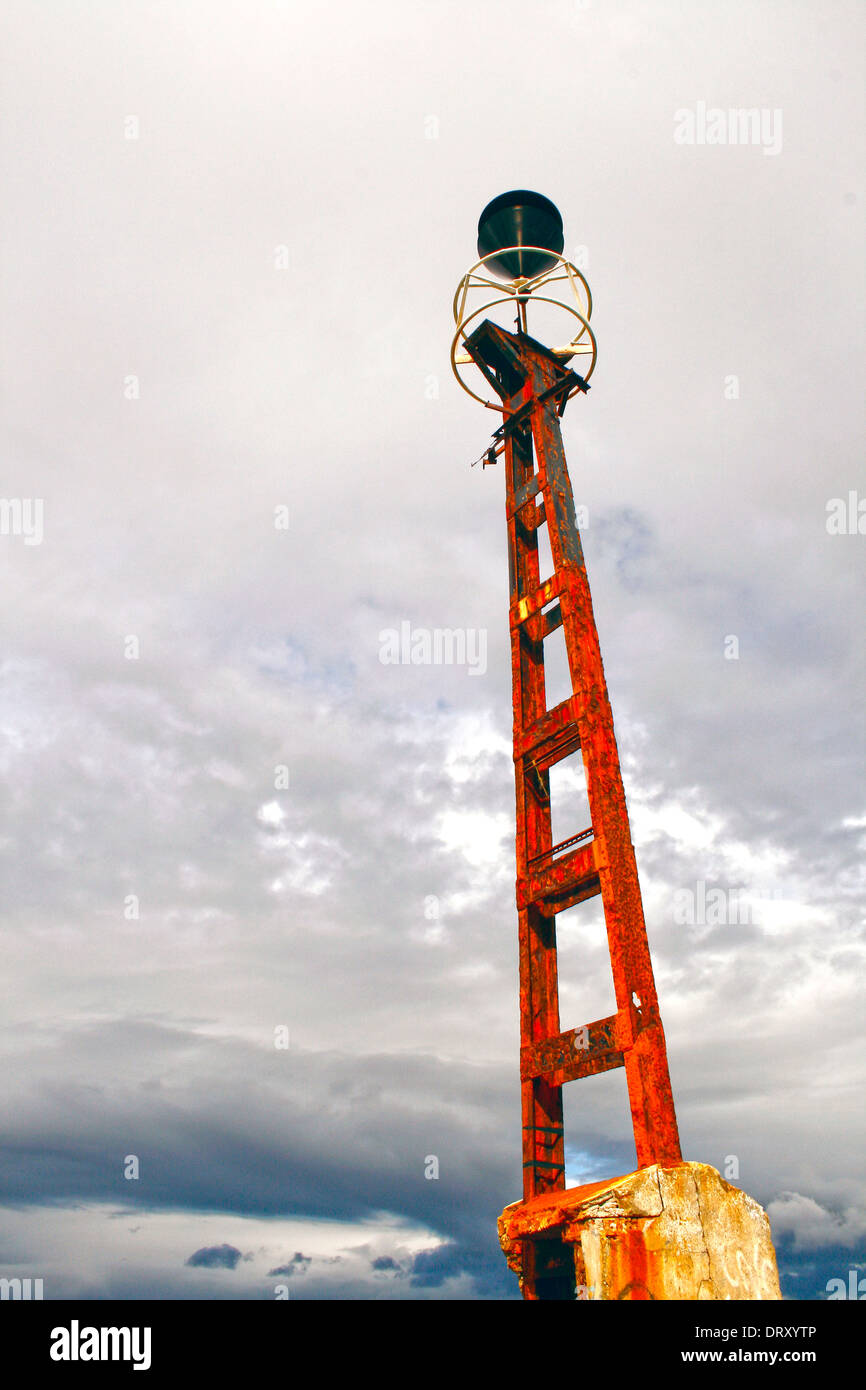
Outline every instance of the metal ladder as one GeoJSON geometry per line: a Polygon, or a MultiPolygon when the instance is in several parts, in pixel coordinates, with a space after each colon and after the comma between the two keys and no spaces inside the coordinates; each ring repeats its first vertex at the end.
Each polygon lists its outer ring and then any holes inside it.
{"type": "MultiPolygon", "coordinates": [[[[466,342],[467,350],[502,400],[503,419],[492,454],[504,456],[506,480],[517,824],[516,842],[519,942],[524,1202],[565,1188],[562,1085],[617,1067],[625,1067],[638,1166],[681,1163],[677,1124],[612,717],[559,422],[569,391],[587,386],[538,342],[485,321],[466,342]],[[563,1032],[560,1025],[555,914],[597,895],[602,899],[617,1008],[615,1014],[563,1032]],[[549,769],[579,749],[582,755],[592,825],[553,845],[549,769]],[[544,639],[562,626],[573,694],[549,710],[546,705],[544,639]],[[541,583],[537,532],[547,525],[554,573],[541,583]]],[[[541,1249],[537,1281],[562,1282],[556,1263],[545,1274],[541,1249]]]]}

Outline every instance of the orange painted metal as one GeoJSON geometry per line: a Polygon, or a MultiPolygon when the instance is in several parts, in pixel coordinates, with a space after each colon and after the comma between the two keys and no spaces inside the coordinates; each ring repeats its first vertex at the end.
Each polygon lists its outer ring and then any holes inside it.
{"type": "MultiPolygon", "coordinates": [[[[519,935],[524,1202],[565,1188],[562,1084],[618,1066],[625,1067],[638,1166],[681,1162],[678,1132],[612,717],[559,422],[568,392],[578,380],[540,342],[485,321],[465,343],[469,353],[502,400],[510,591],[516,805],[516,846],[519,935]],[[555,914],[598,894],[602,898],[617,1006],[616,1015],[564,1032],[560,1027],[555,914]],[[579,749],[582,753],[592,825],[553,845],[550,800],[550,768],[579,749]],[[563,629],[573,694],[554,708],[547,709],[543,640],[561,625],[563,629]],[[539,567],[538,530],[547,525],[554,572],[542,582],[539,567]]],[[[537,1298],[535,1265],[551,1256],[540,1248],[527,1249],[523,1295],[537,1298]]],[[[539,1268],[538,1278],[553,1288],[563,1281],[553,1270],[539,1268]]]]}

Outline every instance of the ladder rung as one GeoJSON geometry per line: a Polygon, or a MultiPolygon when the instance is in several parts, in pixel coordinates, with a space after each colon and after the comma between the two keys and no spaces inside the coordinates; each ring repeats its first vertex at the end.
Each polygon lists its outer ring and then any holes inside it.
{"type": "Polygon", "coordinates": [[[521,627],[532,642],[541,642],[564,623],[564,616],[562,610],[561,601],[554,600],[547,612],[537,613],[529,616],[514,629],[517,633],[521,627]]]}
{"type": "Polygon", "coordinates": [[[553,601],[555,606],[551,606],[548,611],[530,616],[515,629],[516,632],[524,632],[530,641],[538,643],[542,641],[563,624],[564,619],[560,602],[553,601]]]}
{"type": "Polygon", "coordinates": [[[631,1045],[630,1019],[617,1014],[527,1045],[521,1049],[521,1081],[527,1081],[542,1077],[556,1085],[624,1065],[623,1051],[631,1045]]]}
{"type": "Polygon", "coordinates": [[[516,628],[541,611],[547,604],[552,602],[560,596],[560,575],[556,573],[530,594],[519,599],[513,604],[510,614],[510,624],[512,629],[516,628]]]}
{"type": "Polygon", "coordinates": [[[526,878],[519,878],[517,882],[517,900],[519,908],[525,908],[532,904],[542,905],[547,915],[552,915],[600,892],[597,840],[593,840],[550,863],[547,867],[530,871],[526,878]]]}
{"type": "Polygon", "coordinates": [[[593,835],[593,829],[590,827],[566,839],[537,855],[528,861],[529,867],[534,870],[546,861],[551,862],[557,854],[571,848],[584,841],[593,835]]]}
{"type": "Polygon", "coordinates": [[[546,513],[544,500],[534,509],[533,515],[528,519],[525,517],[517,517],[518,523],[525,532],[531,533],[539,529],[541,525],[546,522],[546,513]]]}
{"type": "Polygon", "coordinates": [[[577,904],[600,894],[601,890],[600,880],[597,876],[571,888],[560,891],[555,889],[547,891],[540,897],[532,900],[534,904],[544,916],[555,916],[566,911],[577,904]]]}
{"type": "Polygon", "coordinates": [[[579,705],[578,695],[573,695],[554,707],[523,731],[516,731],[514,738],[514,761],[529,754],[533,755],[532,760],[538,768],[548,767],[561,760],[580,746],[579,733],[577,725],[579,705]],[[560,744],[564,750],[560,752],[560,744]]]}
{"type": "Polygon", "coordinates": [[[573,1081],[581,1079],[625,1066],[624,1054],[620,1051],[612,1051],[584,1060],[574,1059],[569,1063],[544,1073],[544,1079],[550,1086],[561,1086],[573,1081]]]}
{"type": "Polygon", "coordinates": [[[533,497],[546,486],[547,482],[545,473],[535,473],[525,483],[514,491],[514,505],[508,513],[509,518],[515,515],[533,497]]]}

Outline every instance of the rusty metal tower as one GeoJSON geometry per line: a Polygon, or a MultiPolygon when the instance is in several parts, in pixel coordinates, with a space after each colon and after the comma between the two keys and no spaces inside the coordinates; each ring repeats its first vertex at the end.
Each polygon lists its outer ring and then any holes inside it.
{"type": "MultiPolygon", "coordinates": [[[[563,257],[562,221],[554,205],[540,195],[523,190],[503,194],[486,207],[479,224],[478,260],[461,281],[454,298],[455,333],[450,356],[457,380],[475,399],[502,414],[485,462],[504,460],[509,569],[516,805],[516,894],[519,924],[523,1195],[527,1209],[565,1190],[562,1085],[617,1067],[625,1067],[638,1167],[681,1164],[677,1123],[611,711],[560,427],[567,401],[586,392],[597,359],[589,287],[578,268],[563,257]],[[617,1008],[613,1015],[563,1030],[560,1022],[556,930],[556,914],[597,895],[602,899],[617,1008]],[[591,821],[556,843],[552,842],[550,768],[580,750],[591,821]],[[561,626],[564,632],[572,694],[549,708],[545,684],[545,639],[561,626]],[[548,315],[556,305],[576,319],[577,334],[561,347],[550,348],[529,334],[528,315],[543,305],[548,315]],[[546,527],[554,570],[543,578],[539,567],[539,532],[546,527]],[[504,305],[514,316],[513,329],[503,328],[486,315],[504,305]],[[486,382],[495,398],[478,394],[486,382]],[[568,364],[579,359],[584,376],[568,364]]],[[[559,1242],[526,1240],[522,1257],[522,1289],[527,1299],[574,1297],[574,1262],[559,1242]]]]}

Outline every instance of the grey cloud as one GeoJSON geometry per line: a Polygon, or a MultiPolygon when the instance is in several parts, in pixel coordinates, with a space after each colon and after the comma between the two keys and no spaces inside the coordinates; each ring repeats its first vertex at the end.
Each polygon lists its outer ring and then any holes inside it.
{"type": "Polygon", "coordinates": [[[268,1271],[269,1276],[282,1275],[289,1276],[306,1273],[308,1267],[312,1261],[312,1257],[305,1256],[300,1252],[295,1252],[290,1262],[276,1267],[268,1271]]]}
{"type": "Polygon", "coordinates": [[[186,1264],[194,1267],[235,1269],[242,1256],[240,1250],[228,1244],[224,1243],[218,1246],[204,1247],[196,1251],[187,1259],[186,1264]]]}
{"type": "Polygon", "coordinates": [[[797,1192],[784,1192],[769,1205],[768,1212],[774,1233],[778,1236],[791,1239],[795,1250],[817,1250],[828,1247],[854,1248],[862,1250],[866,1239],[866,1207],[861,1203],[842,1211],[832,1212],[810,1197],[797,1192]]]}
{"type": "MultiPolygon", "coordinates": [[[[338,5],[297,16],[272,6],[249,25],[226,0],[151,13],[103,6],[59,27],[52,9],[13,2],[7,49],[4,244],[12,270],[0,289],[11,353],[5,354],[4,495],[45,498],[43,544],[1,535],[0,714],[2,949],[8,987],[2,1028],[0,1202],[32,1204],[35,1223],[62,1203],[360,1220],[377,1227],[372,1257],[412,1263],[411,1296],[515,1296],[496,1243],[495,1215],[520,1192],[517,972],[507,577],[501,469],[470,469],[495,423],[449,377],[450,296],[473,255],[477,212],[500,189],[523,181],[553,196],[565,214],[568,244],[586,244],[601,353],[590,395],[568,407],[564,430],[613,706],[684,1143],[693,1158],[738,1155],[743,1185],[776,1211],[792,1287],[820,1287],[805,1261],[861,1249],[862,1153],[863,777],[862,535],[828,535],[825,503],[860,486],[859,210],[858,14],[732,2],[723,15],[677,3],[550,6],[547,48],[527,60],[521,6],[338,5]],[[677,147],[672,113],[705,96],[784,107],[784,151],[677,147]],[[382,665],[377,634],[401,623],[487,631],[488,671],[382,665]],[[673,895],[698,883],[781,890],[784,914],[725,925],[677,925],[673,895]],[[494,13],[510,103],[479,102],[477,74],[494,13]],[[410,1257],[378,1242],[392,1212],[445,1243],[410,1257]],[[141,124],[137,140],[124,137],[130,102],[141,124]],[[123,1178],[125,1155],[140,1158],[140,1180],[123,1178]],[[739,636],[739,659],[724,659],[725,635],[739,636]],[[440,1158],[439,1181],[423,1177],[429,1153],[440,1158]],[[275,269],[274,247],[287,245],[290,270],[275,269]]],[[[621,1076],[567,1089],[568,1140],[576,1171],[622,1171],[635,1161],[621,1076]]],[[[610,972],[601,922],[561,918],[564,1027],[609,1013],[610,972]]],[[[375,1279],[367,1259],[329,1270],[317,1255],[302,1283],[304,1297],[367,1296],[375,1279]]],[[[189,1296],[170,1264],[138,1286],[189,1296]]],[[[93,1277],[91,1296],[136,1286],[117,1272],[93,1277]]]]}

